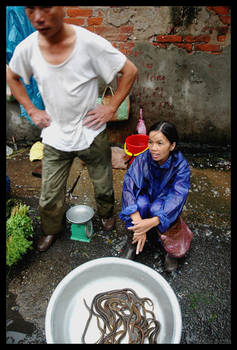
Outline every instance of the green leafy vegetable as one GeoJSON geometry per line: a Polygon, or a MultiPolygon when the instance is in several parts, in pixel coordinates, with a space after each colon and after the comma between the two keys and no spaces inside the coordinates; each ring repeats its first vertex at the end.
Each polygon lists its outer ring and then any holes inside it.
{"type": "Polygon", "coordinates": [[[6,262],[9,267],[14,264],[21,259],[28,249],[32,249],[32,241],[28,239],[33,236],[34,232],[31,218],[28,215],[29,206],[24,205],[20,204],[14,207],[13,207],[11,211],[11,215],[8,219],[6,223],[6,262]]]}

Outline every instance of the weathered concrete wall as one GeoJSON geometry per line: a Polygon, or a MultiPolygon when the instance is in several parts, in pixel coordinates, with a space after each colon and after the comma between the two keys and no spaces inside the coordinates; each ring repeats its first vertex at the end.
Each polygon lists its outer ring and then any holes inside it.
{"type": "MultiPolygon", "coordinates": [[[[230,47],[224,49],[223,54],[212,56],[206,53],[198,52],[191,56],[184,51],[176,47],[172,47],[168,51],[163,49],[158,49],[146,43],[141,43],[136,45],[133,52],[136,56],[131,58],[137,66],[139,70],[138,76],[133,88],[133,102],[132,107],[135,115],[139,116],[139,105],[143,106],[143,113],[147,128],[160,119],[166,119],[174,122],[177,126],[181,139],[187,141],[191,140],[194,141],[214,143],[224,143],[229,142],[230,128],[230,47]]],[[[132,118],[131,123],[134,129],[138,118],[132,118]]]]}
{"type": "MultiPolygon", "coordinates": [[[[230,61],[231,11],[229,6],[91,6],[84,7],[72,6],[65,8],[65,22],[80,25],[110,40],[112,44],[124,53],[137,65],[139,72],[131,93],[131,111],[129,121],[117,123],[109,123],[108,128],[111,142],[123,142],[127,136],[135,132],[139,114],[139,105],[143,107],[144,117],[147,127],[158,119],[168,119],[177,125],[181,140],[217,144],[225,144],[230,143],[230,61]]],[[[100,92],[104,87],[104,83],[100,82],[100,92]]]]}

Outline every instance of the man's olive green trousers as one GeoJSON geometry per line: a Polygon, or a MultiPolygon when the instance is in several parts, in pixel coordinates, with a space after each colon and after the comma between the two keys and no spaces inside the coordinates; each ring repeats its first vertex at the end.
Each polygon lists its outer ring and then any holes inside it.
{"type": "Polygon", "coordinates": [[[74,152],[68,152],[60,151],[48,145],[44,145],[44,150],[42,162],[42,181],[40,203],[41,229],[44,235],[51,235],[56,234],[64,229],[65,211],[65,201],[67,181],[72,164],[75,157],[79,157],[86,164],[90,178],[93,184],[94,191],[98,215],[103,218],[107,218],[113,216],[114,202],[113,177],[112,174],[111,149],[109,143],[106,128],[94,140],[88,149],[74,152]]]}

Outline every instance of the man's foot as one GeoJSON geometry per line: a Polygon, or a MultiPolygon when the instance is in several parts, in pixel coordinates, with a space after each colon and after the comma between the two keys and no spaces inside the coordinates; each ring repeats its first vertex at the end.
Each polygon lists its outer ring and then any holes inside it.
{"type": "Polygon", "coordinates": [[[174,258],[170,256],[167,253],[166,255],[164,265],[166,271],[169,272],[175,271],[178,267],[178,262],[177,258],[174,258]]]}
{"type": "Polygon", "coordinates": [[[101,218],[101,220],[103,227],[105,231],[111,231],[114,227],[116,222],[116,218],[117,217],[113,216],[109,218],[101,218]]]}
{"type": "Polygon", "coordinates": [[[43,235],[39,241],[37,246],[37,250],[41,252],[43,252],[47,251],[50,247],[55,241],[57,238],[57,236],[55,235],[43,235]]]}

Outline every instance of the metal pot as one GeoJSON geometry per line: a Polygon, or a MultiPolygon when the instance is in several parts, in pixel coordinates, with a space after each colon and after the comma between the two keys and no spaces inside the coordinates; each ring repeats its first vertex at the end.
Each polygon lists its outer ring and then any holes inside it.
{"type": "MultiPolygon", "coordinates": [[[[158,339],[158,343],[180,343],[182,325],[181,310],[176,295],[168,283],[159,273],[147,266],[140,263],[125,259],[114,257],[106,257],[93,260],[83,264],[70,272],[58,285],[52,295],[47,308],[45,324],[46,336],[47,343],[81,343],[81,338],[89,313],[83,301],[84,297],[89,306],[95,294],[114,289],[133,288],[140,297],[150,297],[154,304],[154,310],[156,317],[161,323],[161,330],[158,339]]],[[[97,326],[95,321],[95,325],[88,337],[88,343],[94,343],[97,338],[96,330],[97,326]]]]}

